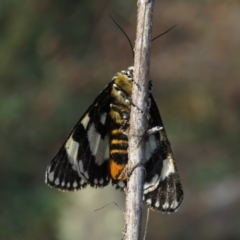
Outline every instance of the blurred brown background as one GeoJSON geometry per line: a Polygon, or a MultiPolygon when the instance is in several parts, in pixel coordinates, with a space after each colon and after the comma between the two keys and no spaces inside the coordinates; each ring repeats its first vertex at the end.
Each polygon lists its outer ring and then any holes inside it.
{"type": "MultiPolygon", "coordinates": [[[[108,17],[110,13],[127,33],[134,43],[136,20],[136,1],[101,1],[27,0],[23,2],[15,0],[1,0],[0,5],[0,147],[0,239],[37,240],[122,239],[123,213],[113,204],[98,211],[93,211],[111,202],[115,202],[124,210],[124,193],[116,191],[113,187],[97,190],[89,188],[75,193],[62,193],[47,187],[44,183],[45,168],[59,148],[74,125],[97,95],[111,79],[116,72],[127,68],[133,62],[130,48],[124,36],[108,17]]],[[[190,1],[165,0],[156,2],[154,14],[153,37],[165,31],[177,23],[175,29],[152,43],[151,76],[154,86],[153,93],[159,106],[174,152],[184,189],[185,197],[180,210],[174,214],[151,213],[147,236],[147,240],[190,239],[240,239],[240,178],[239,174],[240,162],[240,69],[240,2],[236,0],[212,0],[190,1]]]]}

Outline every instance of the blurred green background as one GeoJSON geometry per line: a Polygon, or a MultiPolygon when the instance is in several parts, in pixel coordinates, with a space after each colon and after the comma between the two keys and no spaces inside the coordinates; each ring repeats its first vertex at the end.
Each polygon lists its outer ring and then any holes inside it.
{"type": "MultiPolygon", "coordinates": [[[[131,50],[124,36],[108,17],[110,13],[127,33],[134,43],[136,20],[136,1],[101,1],[27,0],[23,1],[11,0],[0,0],[0,7],[0,147],[0,239],[37,240],[121,239],[124,217],[122,211],[113,204],[95,212],[93,211],[115,201],[124,210],[124,193],[116,191],[112,186],[98,190],[89,188],[75,193],[63,193],[47,187],[44,183],[45,169],[79,118],[117,71],[125,69],[132,64],[131,50]]],[[[153,212],[150,217],[147,240],[167,239],[240,239],[240,216],[239,212],[240,190],[240,151],[239,147],[240,137],[240,1],[236,0],[166,1],[156,1],[154,13],[153,38],[177,23],[177,28],[152,43],[151,76],[154,86],[153,93],[159,106],[172,146],[183,185],[185,196],[182,206],[177,213],[169,215],[153,212]]]]}

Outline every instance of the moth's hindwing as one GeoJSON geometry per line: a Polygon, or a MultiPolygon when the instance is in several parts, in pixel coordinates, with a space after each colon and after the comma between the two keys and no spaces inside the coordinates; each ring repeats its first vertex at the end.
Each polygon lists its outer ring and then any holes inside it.
{"type": "Polygon", "coordinates": [[[149,114],[150,114],[149,123],[149,130],[157,126],[160,127],[160,130],[154,133],[149,135],[146,143],[146,147],[145,152],[149,155],[145,157],[147,161],[145,165],[146,171],[146,175],[144,187],[144,202],[154,210],[158,210],[164,212],[172,212],[176,210],[180,205],[182,201],[183,197],[183,191],[178,172],[177,171],[172,152],[161,117],[156,104],[151,94],[150,95],[150,100],[151,102],[149,114]]]}

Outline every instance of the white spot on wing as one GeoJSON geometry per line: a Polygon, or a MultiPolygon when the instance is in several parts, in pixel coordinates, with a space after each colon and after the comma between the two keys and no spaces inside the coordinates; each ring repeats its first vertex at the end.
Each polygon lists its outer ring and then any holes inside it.
{"type": "Polygon", "coordinates": [[[54,182],[56,184],[54,185],[59,185],[59,178],[56,178],[54,182]]]}
{"type": "Polygon", "coordinates": [[[175,199],[171,204],[171,208],[174,209],[178,207],[179,203],[179,201],[178,203],[175,199]]]}
{"type": "Polygon", "coordinates": [[[94,155],[95,156],[97,152],[99,145],[100,137],[101,137],[99,133],[97,132],[94,124],[92,124],[89,129],[88,132],[88,140],[90,145],[90,149],[92,153],[92,155],[94,155]]]}
{"type": "Polygon", "coordinates": [[[152,201],[152,199],[147,199],[146,202],[148,205],[151,205],[152,201]]]}
{"type": "Polygon", "coordinates": [[[79,149],[79,144],[78,142],[73,140],[72,135],[68,138],[68,139],[65,145],[65,147],[68,157],[69,160],[72,165],[73,170],[77,171],[79,176],[80,177],[84,178],[84,174],[86,178],[88,178],[86,172],[84,172],[82,160],[80,158],[79,162],[77,158],[79,149]]]}
{"type": "Polygon", "coordinates": [[[162,209],[168,209],[169,207],[169,203],[167,202],[165,202],[162,207],[164,208],[162,209]]]}
{"type": "Polygon", "coordinates": [[[105,124],[107,113],[103,113],[101,116],[100,121],[102,124],[105,124]]]}
{"type": "Polygon", "coordinates": [[[157,146],[158,141],[154,135],[150,135],[147,142],[146,141],[145,156],[145,161],[148,161],[152,155],[154,151],[155,151],[158,146],[158,144],[157,146]]]}
{"type": "Polygon", "coordinates": [[[101,178],[99,182],[101,185],[103,184],[104,180],[101,178]]]}
{"type": "Polygon", "coordinates": [[[78,185],[76,181],[75,182],[74,180],[73,186],[75,189],[78,185]]]}
{"type": "Polygon", "coordinates": [[[77,156],[79,147],[79,143],[78,142],[73,140],[72,135],[68,138],[68,139],[65,145],[65,147],[68,157],[69,161],[72,163],[73,170],[77,171],[76,170],[78,169],[77,165],[78,166],[77,156]]]}
{"type": "Polygon", "coordinates": [[[108,160],[109,158],[109,135],[106,135],[105,138],[100,140],[98,150],[95,157],[95,163],[99,165],[99,166],[102,165],[103,162],[108,160]]]}
{"type": "MultiPolygon", "coordinates": [[[[88,132],[88,140],[90,145],[90,149],[92,153],[96,158],[96,163],[99,165],[101,165],[104,160],[104,151],[106,147],[107,144],[109,144],[106,139],[108,138],[106,136],[104,140],[103,141],[100,134],[98,133],[94,124],[92,124],[89,129],[88,132]]],[[[107,113],[103,113],[100,118],[100,122],[104,125],[106,121],[107,113]]]]}
{"type": "Polygon", "coordinates": [[[163,180],[170,175],[170,174],[175,172],[175,170],[173,160],[171,155],[169,155],[167,159],[163,160],[163,166],[161,174],[161,180],[163,180]]]}
{"type": "Polygon", "coordinates": [[[80,185],[83,185],[85,182],[83,178],[81,178],[80,183],[80,185]]]}
{"type": "Polygon", "coordinates": [[[88,114],[86,114],[82,120],[81,123],[85,129],[86,129],[89,122],[90,118],[88,114]]]}
{"type": "Polygon", "coordinates": [[[54,172],[50,172],[52,173],[49,173],[48,178],[51,183],[54,179],[54,172]]]}
{"type": "Polygon", "coordinates": [[[83,168],[83,164],[82,160],[79,160],[79,169],[82,174],[84,172],[83,168]]]}
{"type": "Polygon", "coordinates": [[[84,171],[83,163],[84,162],[80,159],[77,166],[78,172],[80,177],[83,178],[80,180],[84,182],[82,183],[84,183],[86,179],[87,182],[88,176],[87,172],[84,171]]]}
{"type": "Polygon", "coordinates": [[[153,191],[158,187],[160,179],[159,175],[155,174],[153,178],[152,177],[151,181],[144,184],[144,194],[146,194],[153,191]]]}
{"type": "Polygon", "coordinates": [[[158,208],[159,208],[160,204],[159,200],[155,203],[155,207],[158,208]]]}
{"type": "Polygon", "coordinates": [[[88,172],[84,172],[84,175],[86,179],[89,179],[89,175],[88,172]]]}
{"type": "Polygon", "coordinates": [[[49,175],[50,173],[50,166],[48,166],[46,171],[45,174],[45,182],[47,185],[49,175]]]}

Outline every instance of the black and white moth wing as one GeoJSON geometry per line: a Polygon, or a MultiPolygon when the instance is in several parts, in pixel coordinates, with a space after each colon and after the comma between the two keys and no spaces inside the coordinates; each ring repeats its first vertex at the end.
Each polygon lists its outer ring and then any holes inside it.
{"type": "Polygon", "coordinates": [[[144,187],[144,202],[152,208],[152,209],[157,210],[164,212],[172,212],[176,210],[182,202],[183,196],[183,192],[182,187],[173,156],[170,144],[168,140],[164,126],[157,106],[151,94],[150,95],[150,100],[151,102],[149,116],[150,114],[149,123],[149,129],[157,127],[161,129],[149,135],[146,143],[146,147],[145,152],[151,157],[147,161],[145,165],[146,169],[146,177],[144,187]]]}
{"type": "Polygon", "coordinates": [[[49,186],[58,188],[58,189],[67,191],[76,190],[86,187],[88,184],[94,187],[102,187],[107,185],[110,182],[108,161],[109,159],[109,117],[112,83],[109,83],[103,91],[98,96],[93,103],[78,122],[60,149],[47,168],[45,177],[45,181],[49,186]]]}

